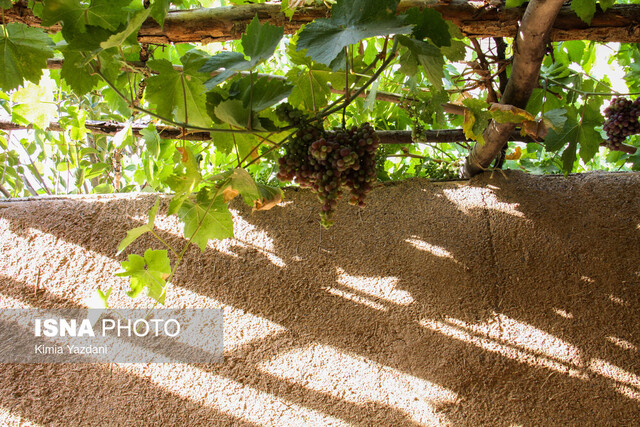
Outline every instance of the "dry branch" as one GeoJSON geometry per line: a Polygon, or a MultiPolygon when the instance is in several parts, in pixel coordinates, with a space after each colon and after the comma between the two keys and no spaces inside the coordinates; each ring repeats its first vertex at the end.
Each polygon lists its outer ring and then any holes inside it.
{"type": "MultiPolygon", "coordinates": [[[[251,19],[257,14],[263,22],[267,21],[284,27],[286,33],[293,33],[303,25],[317,18],[326,17],[330,11],[324,7],[307,7],[298,9],[290,21],[280,10],[280,3],[263,3],[217,8],[206,8],[183,11],[173,11],[169,13],[162,29],[151,17],[143,24],[138,37],[140,42],[157,44],[180,43],[210,43],[240,38],[251,19]]],[[[509,9],[491,6],[485,1],[474,1],[456,0],[433,3],[425,0],[405,0],[400,3],[399,8],[401,12],[411,7],[432,7],[442,13],[443,17],[455,23],[465,36],[478,38],[499,37],[514,37],[525,10],[524,7],[509,9]]],[[[605,12],[597,11],[590,25],[579,19],[568,5],[562,7],[550,33],[551,41],[574,40],[590,40],[604,42],[629,42],[634,43],[640,41],[640,5],[614,5],[605,12]]],[[[5,19],[10,22],[22,22],[32,26],[41,26],[41,22],[27,6],[27,1],[21,0],[5,12],[5,19]]],[[[49,27],[50,31],[59,31],[60,25],[49,27]]]]}
{"type": "MultiPolygon", "coordinates": [[[[412,131],[380,131],[376,132],[383,144],[410,144],[415,142],[426,143],[444,143],[467,142],[472,141],[465,137],[462,129],[450,129],[446,130],[423,130],[418,140],[412,140],[412,131]]],[[[184,134],[182,128],[156,125],[156,129],[163,139],[183,139],[195,141],[204,141],[212,139],[210,132],[188,132],[184,134]]],[[[114,135],[125,128],[127,124],[110,121],[95,121],[87,120],[85,124],[86,129],[94,134],[105,135],[114,135]]],[[[0,130],[23,130],[32,129],[32,126],[5,121],[0,121],[0,130]]],[[[148,122],[131,125],[133,136],[140,137],[140,131],[148,126],[148,122]]],[[[511,136],[513,141],[536,142],[532,137],[522,137],[516,129],[511,136]]],[[[64,131],[64,127],[58,122],[51,122],[46,130],[59,132],[64,131]]]]}

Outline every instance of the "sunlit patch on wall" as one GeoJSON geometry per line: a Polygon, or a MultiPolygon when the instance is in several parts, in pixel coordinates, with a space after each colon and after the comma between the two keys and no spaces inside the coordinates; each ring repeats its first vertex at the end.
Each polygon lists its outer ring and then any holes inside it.
{"type": "Polygon", "coordinates": [[[388,311],[387,307],[368,298],[358,295],[339,289],[332,287],[325,287],[324,290],[331,294],[366,306],[377,310],[384,311],[388,311]]]}
{"type": "Polygon", "coordinates": [[[561,317],[568,319],[573,319],[574,317],[574,315],[573,314],[562,309],[560,309],[554,308],[553,310],[555,314],[556,314],[561,317]]]}
{"type": "Polygon", "coordinates": [[[616,337],[612,336],[608,336],[606,339],[617,346],[623,349],[637,352],[639,351],[637,346],[626,340],[616,337]]]}
{"type": "Polygon", "coordinates": [[[430,319],[425,319],[419,322],[424,327],[505,357],[533,366],[543,367],[575,377],[584,379],[588,378],[580,367],[583,362],[580,352],[578,348],[558,338],[532,326],[515,320],[501,314],[495,314],[491,322],[472,324],[453,318],[446,318],[442,321],[430,319]]]}
{"type": "Polygon", "coordinates": [[[589,370],[604,377],[609,378],[615,382],[611,385],[619,392],[632,399],[640,401],[640,377],[604,360],[595,358],[591,360],[589,364],[589,370]]]}
{"type": "Polygon", "coordinates": [[[614,390],[632,399],[640,400],[640,377],[602,359],[585,360],[578,348],[550,334],[532,326],[515,320],[501,314],[494,313],[493,321],[473,324],[449,317],[443,320],[425,319],[419,322],[425,328],[503,356],[529,365],[547,368],[586,381],[591,380],[594,374],[605,379],[614,390]]]}
{"type": "Polygon", "coordinates": [[[609,297],[610,301],[618,305],[625,306],[629,306],[629,303],[624,300],[623,299],[612,294],[610,294],[609,297]]]}
{"type": "Polygon", "coordinates": [[[413,421],[425,425],[439,424],[447,421],[438,411],[438,407],[458,402],[458,394],[437,384],[424,380],[372,361],[362,356],[347,354],[330,346],[319,344],[313,344],[280,355],[273,359],[259,364],[258,369],[277,377],[319,392],[328,394],[338,399],[360,405],[373,404],[392,408],[403,413],[413,421]]]}
{"type": "Polygon", "coordinates": [[[347,274],[342,268],[338,267],[336,270],[338,277],[336,282],[343,286],[378,299],[381,299],[388,302],[400,305],[408,305],[414,302],[414,300],[408,291],[397,289],[399,279],[393,276],[383,277],[375,277],[355,276],[347,274]]]}
{"type": "Polygon", "coordinates": [[[168,369],[162,364],[120,364],[115,367],[145,379],[172,393],[201,405],[209,407],[243,421],[257,425],[329,425],[348,426],[346,422],[338,418],[324,414],[319,411],[302,406],[270,393],[264,392],[234,380],[217,375],[187,364],[178,364],[179,369],[168,369]]]}
{"type": "Polygon", "coordinates": [[[411,244],[416,248],[420,250],[428,252],[435,256],[443,258],[447,258],[455,260],[452,254],[444,248],[439,246],[428,243],[414,236],[410,238],[405,239],[406,242],[411,244]]]}

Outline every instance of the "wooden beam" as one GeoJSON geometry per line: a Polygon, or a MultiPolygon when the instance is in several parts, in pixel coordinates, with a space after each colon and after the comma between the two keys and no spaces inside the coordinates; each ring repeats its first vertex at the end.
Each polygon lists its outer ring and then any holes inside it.
{"type": "MultiPolygon", "coordinates": [[[[303,25],[315,19],[330,16],[327,7],[310,7],[298,8],[290,21],[281,11],[279,3],[264,3],[214,8],[206,8],[169,12],[162,29],[151,17],[144,23],[137,38],[142,43],[162,44],[177,43],[208,43],[236,39],[241,37],[251,19],[257,14],[261,21],[283,26],[288,34],[294,33],[303,25]]],[[[499,37],[514,37],[526,7],[506,9],[502,6],[494,7],[489,2],[474,0],[470,1],[460,0],[442,1],[434,3],[426,0],[405,0],[400,2],[399,11],[404,11],[412,7],[431,7],[440,12],[444,18],[457,25],[465,36],[478,38],[499,37]]],[[[615,5],[604,12],[598,8],[590,25],[583,22],[566,4],[560,10],[550,33],[550,41],[577,40],[589,40],[603,42],[623,42],[636,43],[640,41],[640,5],[615,5]]],[[[12,8],[5,11],[5,21],[10,22],[22,22],[31,26],[41,26],[41,22],[27,6],[27,0],[20,0],[12,8]]],[[[60,24],[47,28],[51,31],[60,31],[60,24]]]]}

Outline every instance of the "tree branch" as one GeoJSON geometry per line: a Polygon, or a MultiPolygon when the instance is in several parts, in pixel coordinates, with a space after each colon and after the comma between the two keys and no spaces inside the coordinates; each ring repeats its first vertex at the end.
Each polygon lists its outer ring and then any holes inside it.
{"type": "MultiPolygon", "coordinates": [[[[517,37],[514,42],[514,54],[511,74],[500,103],[514,106],[524,109],[539,78],[540,67],[545,55],[551,29],[564,0],[532,0],[527,7],[517,37]]],[[[471,177],[478,174],[487,169],[510,138],[516,125],[512,123],[498,123],[492,120],[484,133],[485,144],[475,144],[470,154],[466,159],[461,172],[464,177],[471,177]]]]}
{"type": "MultiPolygon", "coordinates": [[[[418,136],[412,135],[412,131],[404,131],[396,130],[376,132],[382,144],[440,143],[468,142],[473,140],[466,138],[462,129],[447,129],[443,130],[422,130],[418,136]]],[[[210,133],[205,131],[183,133],[183,128],[156,125],[156,129],[162,139],[182,139],[196,141],[208,141],[212,139],[210,133]]],[[[111,121],[98,121],[86,120],[85,125],[86,129],[93,134],[106,135],[114,135],[128,125],[111,121]]],[[[0,130],[25,130],[32,129],[32,125],[24,125],[0,120],[0,130]]],[[[522,136],[517,128],[510,136],[512,141],[533,142],[540,142],[529,136],[522,136]]],[[[147,127],[149,123],[135,123],[131,125],[132,134],[136,137],[141,137],[140,131],[147,127]]],[[[64,131],[63,126],[58,122],[51,122],[46,130],[58,132],[64,131]]],[[[635,147],[626,146],[634,150],[635,147]]]]}
{"type": "MultiPolygon", "coordinates": [[[[151,17],[143,24],[137,38],[141,43],[158,44],[181,43],[208,43],[237,39],[241,37],[252,18],[257,14],[261,22],[270,22],[276,25],[283,26],[288,34],[294,33],[302,26],[317,18],[327,17],[330,11],[324,6],[298,8],[290,21],[281,11],[279,3],[264,3],[215,8],[207,8],[169,12],[162,28],[151,17]]],[[[425,0],[405,0],[400,2],[398,11],[402,12],[412,7],[431,7],[440,12],[444,19],[454,22],[466,37],[484,38],[491,37],[514,37],[525,10],[524,7],[505,9],[501,7],[487,7],[487,2],[478,0],[445,0],[435,3],[425,0]]],[[[614,5],[605,12],[597,11],[590,25],[579,19],[568,5],[562,7],[550,33],[551,41],[574,40],[590,40],[604,42],[623,42],[636,43],[640,38],[640,5],[614,5]]],[[[41,20],[33,15],[25,0],[20,0],[11,8],[5,11],[5,19],[9,22],[22,22],[31,26],[41,26],[41,20]]],[[[60,24],[47,28],[52,31],[60,31],[60,24]]]]}

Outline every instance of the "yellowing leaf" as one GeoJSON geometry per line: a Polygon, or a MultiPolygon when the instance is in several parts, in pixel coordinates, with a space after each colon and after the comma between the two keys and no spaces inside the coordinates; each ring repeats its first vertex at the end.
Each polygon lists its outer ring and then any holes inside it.
{"type": "Polygon", "coordinates": [[[233,199],[240,194],[239,191],[236,190],[229,186],[229,187],[224,188],[224,190],[222,190],[223,197],[225,201],[226,202],[227,202],[233,199]]]}
{"type": "Polygon", "coordinates": [[[514,151],[514,152],[505,156],[505,159],[508,160],[518,160],[520,159],[522,155],[522,151],[520,147],[518,146],[517,146],[514,151]]]}
{"type": "Polygon", "coordinates": [[[283,200],[283,194],[281,189],[277,187],[272,187],[268,186],[259,183],[257,184],[260,195],[260,197],[254,201],[254,206],[253,210],[268,210],[272,208],[278,204],[283,200]]]}
{"type": "Polygon", "coordinates": [[[534,121],[535,117],[530,113],[523,109],[508,104],[492,103],[489,110],[494,120],[499,123],[521,123],[525,121],[534,121]]]}

